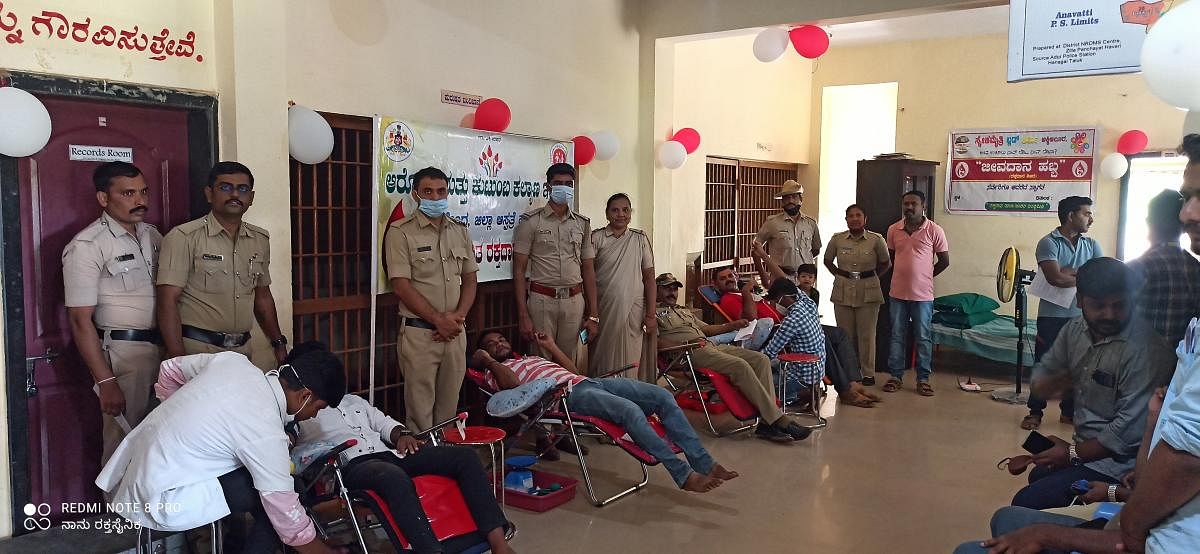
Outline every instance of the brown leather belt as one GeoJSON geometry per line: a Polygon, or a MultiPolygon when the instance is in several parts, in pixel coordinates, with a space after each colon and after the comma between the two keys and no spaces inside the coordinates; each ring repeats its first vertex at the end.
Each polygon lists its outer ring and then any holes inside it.
{"type": "Polygon", "coordinates": [[[182,336],[191,339],[224,348],[238,348],[247,343],[251,336],[251,332],[239,333],[224,333],[207,330],[188,325],[182,325],[182,336]]]}
{"type": "Polygon", "coordinates": [[[551,287],[539,284],[531,281],[529,284],[529,290],[536,293],[559,299],[569,298],[579,294],[583,291],[583,287],[582,283],[569,287],[551,287]]]}

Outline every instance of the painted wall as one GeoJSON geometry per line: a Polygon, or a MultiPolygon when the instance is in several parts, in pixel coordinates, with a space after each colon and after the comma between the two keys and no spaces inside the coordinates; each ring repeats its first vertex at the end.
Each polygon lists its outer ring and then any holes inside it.
{"type": "MultiPolygon", "coordinates": [[[[826,86],[894,81],[899,82],[896,149],[918,158],[942,162],[938,170],[939,199],[930,209],[946,231],[950,244],[951,266],[937,281],[937,295],[968,291],[994,295],[994,272],[1002,249],[1013,244],[1024,254],[1023,264],[1031,266],[1036,242],[1058,224],[1056,218],[1020,218],[1013,216],[981,216],[949,215],[944,212],[944,167],[947,157],[947,136],[950,129],[1022,126],[1093,125],[1100,126],[1099,155],[1113,152],[1118,135],[1128,129],[1143,129],[1150,137],[1149,149],[1172,149],[1178,144],[1184,114],[1151,96],[1140,75],[1122,75],[1043,80],[1012,84],[1005,82],[1006,35],[891,43],[852,48],[833,48],[818,63],[812,79],[815,92],[826,86]]],[[[1119,182],[1098,177],[1093,235],[1108,254],[1115,254],[1120,196],[1119,182]]],[[[813,95],[813,150],[819,152],[820,93],[813,95]]],[[[815,153],[807,175],[816,176],[822,169],[815,153]]]]}
{"type": "Polygon", "coordinates": [[[809,154],[809,130],[812,63],[790,50],[773,63],[761,63],[752,54],[753,33],[702,40],[668,43],[667,48],[673,48],[672,90],[669,123],[665,132],[656,137],[655,147],[680,127],[693,127],[701,134],[701,143],[682,168],[667,172],[664,179],[657,181],[655,251],[659,271],[671,271],[682,278],[688,252],[702,251],[705,199],[705,157],[711,155],[770,161],[807,163],[809,154]]]}
{"type": "Polygon", "coordinates": [[[617,134],[622,148],[612,161],[595,161],[582,169],[577,197],[581,211],[597,226],[605,225],[603,201],[613,192],[627,192],[634,202],[634,226],[645,226],[650,220],[644,187],[637,180],[637,34],[632,20],[621,2],[559,2],[548,0],[513,3],[360,0],[351,2],[326,0],[290,4],[287,13],[287,93],[292,100],[318,110],[358,115],[386,114],[455,125],[472,109],[440,103],[441,88],[504,99],[514,113],[508,132],[566,139],[586,132],[607,129],[617,134]],[[563,22],[583,22],[587,25],[571,26],[563,22]]]}

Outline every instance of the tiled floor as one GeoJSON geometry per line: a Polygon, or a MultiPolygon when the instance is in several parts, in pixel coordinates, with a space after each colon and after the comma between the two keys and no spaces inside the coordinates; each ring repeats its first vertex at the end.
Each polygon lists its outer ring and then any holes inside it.
{"type": "MultiPolygon", "coordinates": [[[[874,388],[886,401],[874,410],[839,406],[828,427],[802,442],[781,446],[755,439],[747,434],[719,439],[702,434],[705,445],[722,464],[742,475],[712,493],[700,495],[678,491],[662,467],[651,468],[651,484],[642,491],[603,508],[592,507],[581,488],[574,501],[542,514],[508,509],[521,531],[511,544],[520,552],[596,553],[708,552],[779,553],[804,552],[841,553],[906,553],[949,552],[960,542],[985,536],[992,511],[1008,502],[1024,481],[994,468],[998,459],[1020,452],[1019,445],[1027,433],[1017,427],[1025,407],[997,403],[988,395],[958,390],[954,375],[984,365],[975,358],[942,354],[933,381],[938,395],[930,399],[916,395],[909,380],[906,390],[887,395],[874,388]]],[[[640,476],[633,460],[612,446],[594,446],[588,459],[603,493],[640,476]]],[[[578,464],[566,455],[561,462],[539,462],[538,468],[578,479],[578,464]]],[[[1069,436],[1070,429],[1058,423],[1054,404],[1048,411],[1043,433],[1069,436]]],[[[1002,374],[990,374],[984,380],[1007,381],[1002,374]]],[[[698,430],[703,421],[693,418],[698,430]]]]}

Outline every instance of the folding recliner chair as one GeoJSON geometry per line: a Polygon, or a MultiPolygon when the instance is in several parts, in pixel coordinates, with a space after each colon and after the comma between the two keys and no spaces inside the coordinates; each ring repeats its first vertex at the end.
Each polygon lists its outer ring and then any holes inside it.
{"type": "MultiPolygon", "coordinates": [[[[631,456],[639,463],[642,473],[641,481],[606,498],[600,497],[592,480],[585,456],[577,456],[586,491],[592,503],[599,508],[646,487],[649,480],[648,467],[659,464],[658,460],[629,439],[626,430],[619,425],[601,418],[571,412],[569,408],[569,391],[560,385],[549,392],[524,414],[526,422],[514,436],[518,436],[535,425],[550,426],[563,426],[569,431],[572,442],[578,452],[582,451],[580,437],[606,438],[631,456]]],[[[483,373],[473,369],[468,369],[468,377],[488,396],[498,392],[489,387],[483,373]]],[[[652,415],[647,417],[648,422],[677,454],[682,451],[667,438],[665,430],[658,418],[652,415]]],[[[633,365],[609,372],[599,378],[605,378],[622,373],[637,365],[633,365]]]]}
{"type": "Polygon", "coordinates": [[[759,421],[759,415],[756,409],[732,383],[726,376],[706,368],[696,368],[691,355],[692,350],[702,345],[698,341],[667,348],[660,348],[658,352],[658,377],[666,380],[670,388],[678,394],[687,392],[688,387],[695,390],[703,413],[709,428],[713,435],[721,437],[752,429],[759,421]],[[740,425],[730,429],[718,430],[714,424],[705,392],[701,388],[710,384],[727,408],[730,414],[739,420],[740,425]],[[691,381],[690,385],[678,386],[669,373],[674,371],[684,371],[691,381]]]}
{"type": "MultiPolygon", "coordinates": [[[[330,529],[348,523],[362,552],[370,552],[363,533],[364,529],[382,528],[396,551],[410,550],[411,546],[400,530],[391,511],[381,496],[371,489],[350,489],[345,486],[342,471],[344,467],[339,456],[343,451],[356,445],[357,439],[349,439],[313,460],[298,476],[301,500],[322,538],[328,538],[330,529]],[[318,505],[335,500],[345,511],[345,516],[323,523],[314,510],[318,505]],[[361,521],[354,508],[363,507],[373,515],[374,521],[361,521]]],[[[453,551],[462,554],[476,554],[490,551],[489,545],[480,534],[456,482],[450,478],[433,475],[423,475],[412,479],[423,509],[428,517],[435,536],[453,551]]],[[[417,436],[427,438],[458,419],[457,417],[443,422],[417,436]]],[[[507,538],[516,530],[511,525],[506,531],[507,538]]]]}

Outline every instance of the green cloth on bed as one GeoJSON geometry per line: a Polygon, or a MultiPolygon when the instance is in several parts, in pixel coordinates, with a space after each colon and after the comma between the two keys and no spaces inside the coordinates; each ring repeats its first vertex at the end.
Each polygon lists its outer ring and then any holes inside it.
{"type": "Polygon", "coordinates": [[[933,307],[935,311],[969,315],[991,312],[1001,306],[991,298],[975,293],[958,293],[935,298],[933,307]]]}
{"type": "Polygon", "coordinates": [[[1000,316],[990,311],[978,313],[966,314],[947,312],[936,312],[933,317],[933,322],[957,329],[969,329],[989,322],[1000,316]]]}

